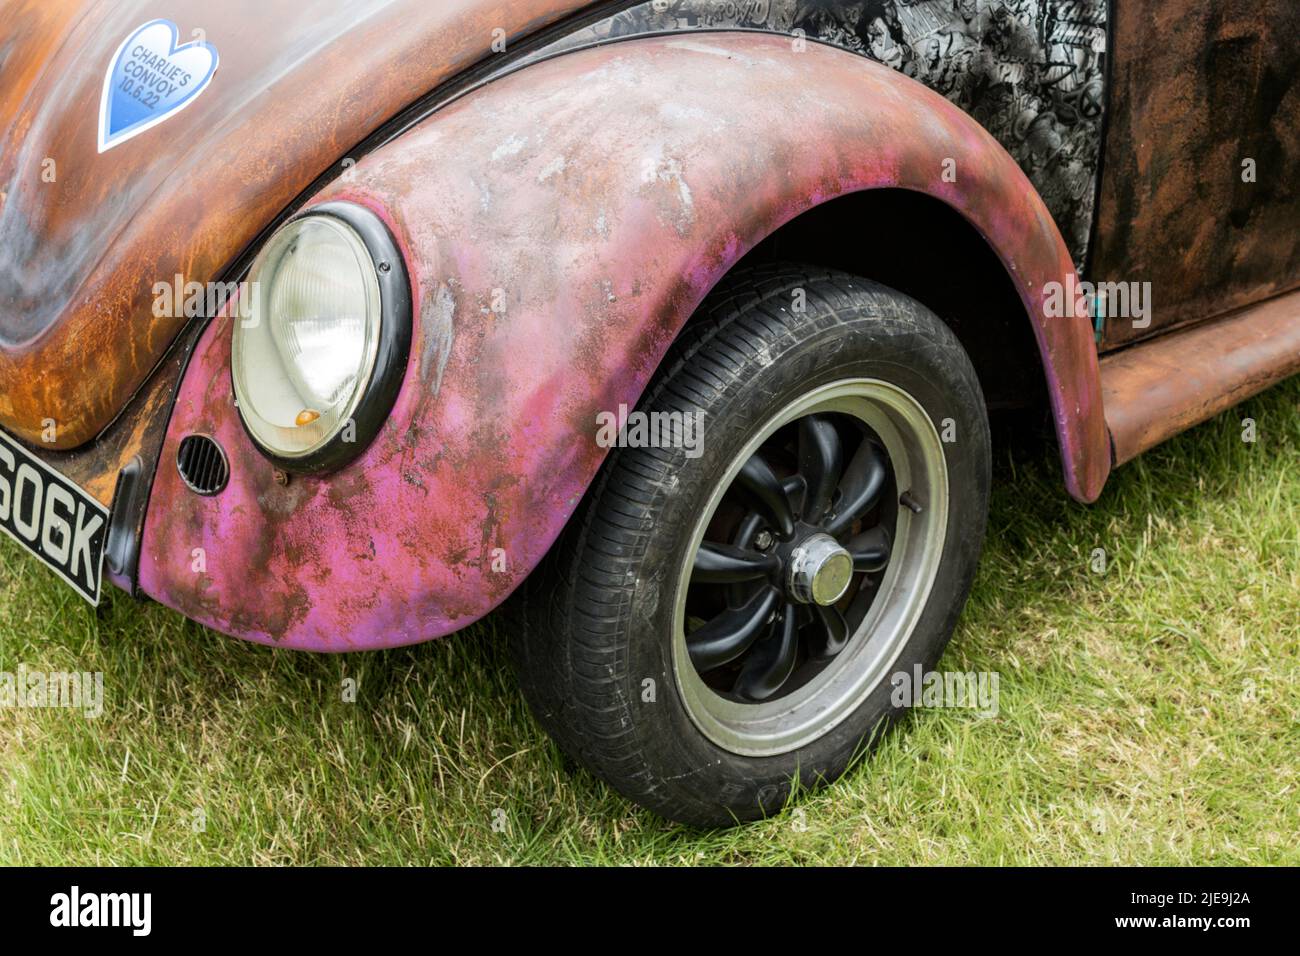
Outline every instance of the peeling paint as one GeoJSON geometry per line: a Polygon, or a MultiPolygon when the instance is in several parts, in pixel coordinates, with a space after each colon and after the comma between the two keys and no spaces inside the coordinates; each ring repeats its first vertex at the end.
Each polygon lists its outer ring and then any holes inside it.
{"type": "Polygon", "coordinates": [[[161,469],[145,526],[141,586],[159,601],[227,634],[304,650],[341,651],[409,644],[457,631],[497,606],[532,570],[563,529],[607,453],[596,443],[595,413],[635,404],[681,327],[718,280],[748,251],[799,212],[839,195],[888,185],[936,193],[971,221],[1016,272],[1018,289],[1045,356],[1069,489],[1081,499],[1097,495],[1109,467],[1091,326],[1086,319],[1042,321],[1041,287],[1074,273],[1069,252],[1041,201],[1015,162],[953,104],[883,67],[823,46],[789,57],[780,37],[729,33],[710,44],[738,55],[721,60],[655,37],[564,55],[495,81],[452,105],[370,157],[312,201],[360,201],[384,216],[409,262],[418,321],[409,372],[387,426],[355,463],[334,475],[276,486],[268,462],[252,447],[229,400],[229,326],[216,322],[207,330],[185,379],[162,453],[165,461],[185,435],[199,430],[221,441],[233,468],[225,493],[206,500],[190,493],[172,470],[161,469]],[[655,120],[658,104],[689,89],[724,121],[709,126],[655,120]],[[956,156],[964,170],[960,185],[936,184],[934,156],[956,156]],[[546,150],[521,149],[485,167],[483,159],[513,136],[548,145],[546,150]],[[210,551],[207,579],[191,574],[187,555],[194,545],[210,551]],[[571,157],[567,171],[539,188],[538,177],[557,154],[571,157]],[[799,124],[785,122],[789,90],[808,96],[799,124]],[[637,175],[648,142],[656,143],[652,182],[637,175]],[[508,556],[508,572],[494,572],[488,557],[498,547],[508,556]],[[480,185],[494,196],[490,211],[474,200],[480,185]],[[498,289],[506,295],[504,312],[488,309],[498,289]]]}

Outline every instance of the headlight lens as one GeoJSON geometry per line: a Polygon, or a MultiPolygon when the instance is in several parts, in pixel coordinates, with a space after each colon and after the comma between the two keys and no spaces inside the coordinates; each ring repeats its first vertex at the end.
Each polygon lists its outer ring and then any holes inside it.
{"type": "Polygon", "coordinates": [[[381,337],[383,311],[377,266],[363,239],[347,224],[334,216],[319,215],[300,218],[277,231],[256,259],[249,276],[251,309],[234,322],[232,365],[235,392],[245,425],[255,441],[274,457],[291,460],[307,459],[339,437],[356,413],[374,374],[381,337]]]}

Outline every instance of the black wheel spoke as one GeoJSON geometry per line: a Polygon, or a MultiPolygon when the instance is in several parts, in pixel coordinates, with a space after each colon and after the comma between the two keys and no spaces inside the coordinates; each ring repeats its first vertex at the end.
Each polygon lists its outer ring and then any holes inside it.
{"type": "Polygon", "coordinates": [[[843,614],[835,606],[823,607],[819,606],[814,608],[817,620],[811,628],[812,634],[809,640],[809,655],[815,661],[824,661],[829,660],[839,654],[848,643],[849,633],[848,623],[843,614]]]}
{"type": "Polygon", "coordinates": [[[855,627],[874,600],[893,550],[893,511],[880,505],[892,487],[890,457],[876,435],[863,425],[846,424],[847,413],[819,410],[781,427],[741,466],[722,506],[709,518],[709,533],[694,555],[689,582],[701,624],[685,637],[689,659],[709,690],[734,702],[769,703],[803,691],[810,679],[847,650],[855,627]]]}
{"type": "Polygon", "coordinates": [[[780,560],[774,555],[768,555],[732,545],[704,542],[696,554],[692,578],[692,583],[735,583],[762,579],[780,570],[780,560]]]}
{"type": "Polygon", "coordinates": [[[686,637],[692,664],[701,672],[707,672],[732,661],[746,652],[766,630],[770,617],[778,602],[779,593],[775,588],[765,587],[755,594],[741,607],[726,610],[686,637]]]}
{"type": "Polygon", "coordinates": [[[730,544],[743,548],[750,548],[753,544],[755,538],[762,528],[764,523],[762,516],[752,512],[747,514],[740,522],[730,544]]]}
{"type": "Polygon", "coordinates": [[[794,474],[782,480],[782,488],[794,514],[799,515],[803,513],[806,506],[808,486],[802,475],[794,474]]]}
{"type": "MultiPolygon", "coordinates": [[[[731,541],[731,545],[744,549],[752,549],[755,538],[764,526],[764,519],[755,512],[748,512],[740,522],[731,541]]],[[[729,605],[734,607],[743,604],[752,591],[752,586],[746,586],[744,582],[737,582],[727,586],[727,600],[729,605]]]]}
{"type": "Polygon", "coordinates": [[[855,571],[872,573],[881,571],[886,567],[890,559],[892,546],[890,534],[885,527],[881,526],[866,531],[852,539],[846,547],[853,559],[855,571]]]}
{"type": "Polygon", "coordinates": [[[845,472],[840,488],[841,496],[834,515],[825,525],[827,533],[837,536],[845,532],[853,522],[876,504],[886,484],[888,473],[884,453],[869,440],[865,438],[845,472]]]}
{"type": "Polygon", "coordinates": [[[792,674],[796,663],[798,646],[798,631],[796,609],[791,605],[787,605],[781,621],[768,636],[754,646],[747,659],[734,688],[734,694],[751,701],[762,701],[768,699],[778,692],[792,674]]]}
{"type": "Polygon", "coordinates": [[[830,506],[843,466],[843,451],[837,428],[829,419],[818,414],[802,419],[799,423],[799,469],[807,484],[803,520],[814,525],[821,520],[830,506]]]}
{"type": "Polygon", "coordinates": [[[794,526],[793,514],[788,497],[781,481],[760,454],[755,454],[745,463],[737,477],[737,487],[757,510],[764,516],[781,537],[787,539],[793,534],[794,526]]]}

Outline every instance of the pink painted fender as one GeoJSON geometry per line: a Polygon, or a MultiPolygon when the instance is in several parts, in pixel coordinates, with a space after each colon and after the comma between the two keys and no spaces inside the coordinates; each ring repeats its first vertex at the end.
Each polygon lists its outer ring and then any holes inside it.
{"type": "Polygon", "coordinates": [[[596,444],[596,413],[635,404],[677,333],[711,288],[748,250],[800,212],[847,193],[882,187],[915,189],[950,203],[989,240],[1018,288],[1042,352],[1070,492],[1081,500],[1097,497],[1110,466],[1091,328],[1086,319],[1043,319],[1044,286],[1074,273],[1067,249],[1041,200],[1009,155],[968,116],[942,98],[885,67],[817,44],[795,53],[787,39],[747,33],[641,39],[574,53],[525,68],[465,96],[364,160],[314,200],[361,202],[386,220],[406,258],[414,287],[416,334],[406,378],[389,421],[360,458],[336,474],[279,485],[241,427],[232,399],[229,360],[230,322],[215,320],[203,336],[179,393],[145,523],[139,585],[152,597],[219,631],[257,641],[321,652],[408,645],[459,630],[494,608],[532,571],[570,518],[607,452],[596,444]],[[172,466],[180,440],[193,432],[215,436],[227,451],[233,475],[223,494],[205,499],[188,491],[172,466]],[[941,182],[943,157],[958,161],[958,183],[941,182]]]}

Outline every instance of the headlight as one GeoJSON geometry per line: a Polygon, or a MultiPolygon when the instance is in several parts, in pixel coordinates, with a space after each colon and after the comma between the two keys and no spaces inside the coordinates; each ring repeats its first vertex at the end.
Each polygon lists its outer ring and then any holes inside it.
{"type": "Polygon", "coordinates": [[[339,203],[320,206],[281,227],[258,253],[249,275],[249,309],[234,319],[232,374],[241,417],[251,437],[273,461],[292,472],[316,473],[340,467],[365,449],[392,407],[408,359],[411,334],[410,291],[401,257],[383,222],[362,207],[339,203]]]}

